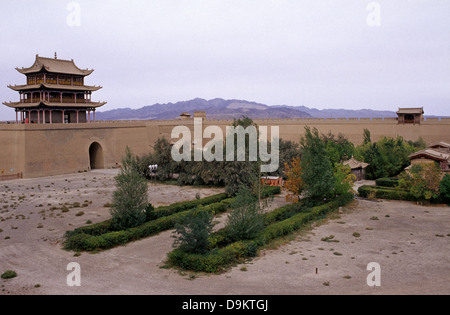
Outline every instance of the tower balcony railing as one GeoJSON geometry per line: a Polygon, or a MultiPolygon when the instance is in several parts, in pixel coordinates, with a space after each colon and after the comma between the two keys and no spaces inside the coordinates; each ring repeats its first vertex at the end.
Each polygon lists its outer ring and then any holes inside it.
{"type": "Polygon", "coordinates": [[[43,100],[40,98],[29,98],[31,99],[26,99],[21,101],[21,103],[27,104],[34,103],[38,103],[42,101],[46,101],[52,103],[75,103],[84,104],[91,103],[91,101],[87,99],[76,99],[76,100],[72,98],[62,98],[62,101],[61,98],[50,98],[50,100],[43,100]]]}

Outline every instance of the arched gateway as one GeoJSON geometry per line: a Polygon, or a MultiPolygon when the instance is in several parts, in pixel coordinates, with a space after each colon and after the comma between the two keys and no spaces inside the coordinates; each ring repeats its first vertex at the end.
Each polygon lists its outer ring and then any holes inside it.
{"type": "Polygon", "coordinates": [[[103,169],[104,167],[104,160],[103,149],[99,143],[95,142],[94,142],[90,145],[89,149],[90,167],[91,170],[99,169],[103,169]]]}

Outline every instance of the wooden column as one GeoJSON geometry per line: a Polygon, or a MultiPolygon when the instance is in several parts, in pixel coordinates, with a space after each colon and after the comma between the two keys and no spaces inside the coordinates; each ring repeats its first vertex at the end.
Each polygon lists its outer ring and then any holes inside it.
{"type": "Polygon", "coordinates": [[[38,118],[38,124],[40,124],[40,111],[38,108],[37,112],[38,118]]]}
{"type": "Polygon", "coordinates": [[[16,124],[18,124],[18,111],[16,111],[16,124]]]}
{"type": "Polygon", "coordinates": [[[43,124],[46,124],[45,109],[43,109],[43,115],[42,113],[43,118],[42,121],[43,119],[43,124]]]}
{"type": "Polygon", "coordinates": [[[65,112],[66,111],[62,110],[62,122],[64,125],[65,121],[65,117],[64,116],[65,112]]]}
{"type": "Polygon", "coordinates": [[[93,118],[94,124],[96,121],[96,116],[95,118],[96,112],[95,108],[93,111],[93,118]]]}
{"type": "Polygon", "coordinates": [[[76,121],[78,125],[79,122],[79,110],[76,110],[76,121]]]}
{"type": "Polygon", "coordinates": [[[49,113],[50,117],[50,124],[53,124],[52,119],[52,111],[54,110],[50,110],[50,115],[49,113]]]}

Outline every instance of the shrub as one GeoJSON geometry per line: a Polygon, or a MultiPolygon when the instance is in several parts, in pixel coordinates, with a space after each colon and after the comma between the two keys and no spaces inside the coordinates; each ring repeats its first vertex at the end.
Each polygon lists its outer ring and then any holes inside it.
{"type": "Polygon", "coordinates": [[[208,205],[210,204],[217,203],[228,198],[227,194],[224,193],[215,195],[201,199],[194,200],[174,203],[168,206],[162,206],[152,210],[148,210],[147,221],[152,220],[177,213],[183,211],[195,208],[195,207],[208,205]]]}
{"type": "Polygon", "coordinates": [[[136,158],[132,154],[128,147],[127,147],[125,156],[122,161],[123,167],[120,174],[115,177],[117,189],[113,194],[113,199],[110,211],[112,218],[112,224],[117,230],[124,229],[141,225],[146,221],[146,208],[148,204],[148,198],[147,194],[148,188],[146,178],[141,175],[138,170],[136,158]]]}
{"type": "Polygon", "coordinates": [[[175,224],[175,228],[178,235],[173,246],[180,245],[185,252],[192,253],[201,254],[206,252],[209,245],[209,236],[212,230],[213,226],[212,222],[213,216],[210,212],[202,211],[195,213],[191,213],[175,224]]]}
{"type": "Polygon", "coordinates": [[[3,279],[8,280],[6,279],[11,279],[17,277],[17,273],[16,272],[11,270],[8,270],[2,274],[1,277],[3,279]]]}
{"type": "Polygon", "coordinates": [[[408,191],[403,189],[397,188],[380,187],[372,186],[361,186],[358,190],[359,195],[364,198],[374,197],[376,198],[392,200],[397,200],[414,201],[415,197],[408,191]]]}
{"type": "Polygon", "coordinates": [[[231,206],[233,210],[228,218],[227,227],[228,234],[230,238],[236,241],[250,239],[254,238],[262,229],[264,226],[264,220],[262,214],[263,209],[258,199],[255,198],[247,187],[243,186],[242,185],[237,195],[234,199],[231,206]]]}
{"type": "Polygon", "coordinates": [[[443,178],[440,183],[440,195],[442,202],[449,203],[450,203],[450,175],[448,174],[446,174],[443,178]]]}
{"type": "Polygon", "coordinates": [[[376,180],[376,186],[387,187],[398,187],[399,183],[399,179],[397,178],[380,178],[376,180]]]}

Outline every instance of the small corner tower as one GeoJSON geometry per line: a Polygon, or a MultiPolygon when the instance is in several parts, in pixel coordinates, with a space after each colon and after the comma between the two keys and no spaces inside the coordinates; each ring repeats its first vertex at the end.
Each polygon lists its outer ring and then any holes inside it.
{"type": "Polygon", "coordinates": [[[398,119],[398,124],[421,124],[421,123],[424,118],[424,111],[423,107],[421,108],[399,108],[398,113],[397,111],[398,119]]]}
{"type": "Polygon", "coordinates": [[[101,86],[89,86],[84,84],[85,77],[91,74],[94,70],[83,70],[77,67],[73,60],[66,60],[58,59],[56,53],[54,58],[46,58],[36,55],[36,59],[33,65],[28,68],[15,68],[18,72],[25,75],[27,79],[25,85],[9,85],[8,87],[20,94],[20,102],[4,102],[3,104],[16,110],[16,123],[28,123],[43,124],[64,123],[85,123],[95,121],[95,111],[100,107],[106,104],[106,102],[92,102],[91,97],[92,93],[101,89],[101,86]],[[91,113],[93,113],[93,117],[91,120],[91,113]]]}

